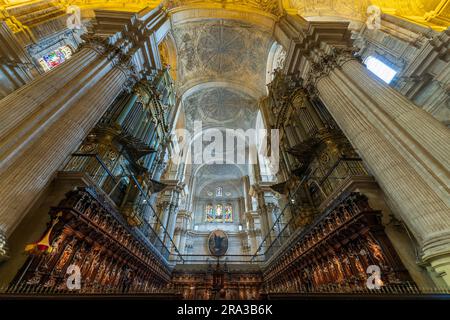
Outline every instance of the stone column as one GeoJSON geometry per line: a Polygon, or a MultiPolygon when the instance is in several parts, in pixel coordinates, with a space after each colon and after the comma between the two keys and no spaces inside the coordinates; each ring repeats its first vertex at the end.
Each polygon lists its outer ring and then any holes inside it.
{"type": "Polygon", "coordinates": [[[272,226],[269,219],[268,218],[268,210],[264,197],[264,192],[259,186],[255,185],[252,188],[254,194],[257,198],[258,204],[258,211],[260,216],[262,236],[263,239],[266,238],[266,245],[267,247],[271,244],[273,240],[272,235],[270,231],[272,226]]]}
{"type": "Polygon", "coordinates": [[[96,47],[89,45],[82,49],[65,63],[4,98],[0,102],[0,170],[5,168],[6,163],[16,157],[23,148],[27,146],[30,141],[45,130],[46,126],[52,123],[72,105],[74,101],[78,99],[103,76],[111,69],[111,65],[103,54],[105,50],[100,46],[96,47]]]}
{"type": "Polygon", "coordinates": [[[30,56],[22,43],[20,43],[17,37],[7,24],[2,17],[0,23],[0,42],[2,45],[0,49],[0,78],[2,79],[0,85],[0,99],[6,96],[10,93],[24,85],[28,82],[32,80],[34,76],[38,74],[38,71],[33,64],[30,56]]]}
{"type": "Polygon", "coordinates": [[[0,229],[8,237],[50,182],[54,173],[61,167],[67,158],[77,147],[122,90],[130,74],[129,70],[119,59],[123,59],[106,44],[97,39],[93,39],[69,61],[21,88],[0,101],[0,178],[2,182],[0,189],[0,197],[2,201],[0,208],[0,229]]]}
{"type": "Polygon", "coordinates": [[[169,248],[173,245],[170,240],[171,238],[173,242],[173,237],[176,224],[177,214],[178,205],[175,203],[171,203],[170,205],[170,209],[168,217],[167,226],[167,233],[165,236],[165,243],[168,248],[169,248]]]}
{"type": "Polygon", "coordinates": [[[246,176],[242,177],[243,182],[244,196],[244,202],[245,212],[247,212],[252,211],[252,207],[250,191],[250,183],[249,176],[246,176]]]}
{"type": "Polygon", "coordinates": [[[186,240],[187,231],[190,227],[190,225],[192,217],[192,213],[189,211],[183,210],[179,210],[177,214],[177,218],[180,218],[176,228],[174,233],[178,233],[178,236],[176,244],[178,249],[180,253],[184,253],[184,251],[186,240]]]}
{"type": "Polygon", "coordinates": [[[162,202],[161,209],[160,221],[162,225],[159,230],[159,236],[162,241],[166,247],[170,249],[173,244],[170,240],[171,237],[173,241],[173,239],[176,223],[179,195],[180,190],[176,188],[171,190],[169,195],[161,195],[164,197],[164,201],[162,202]]]}
{"type": "Polygon", "coordinates": [[[157,206],[160,212],[159,213],[159,221],[157,224],[156,230],[158,230],[158,234],[161,241],[163,241],[165,233],[164,231],[167,227],[168,220],[170,207],[170,202],[168,201],[163,201],[162,203],[157,206]]]}
{"type": "Polygon", "coordinates": [[[316,66],[320,76],[314,79],[318,94],[340,127],[358,151],[372,173],[403,219],[422,245],[422,257],[425,262],[429,262],[450,286],[450,210],[449,205],[450,131],[440,122],[385,84],[374,79],[361,63],[346,53],[335,50],[326,56],[326,66],[323,59],[316,66]]]}
{"type": "Polygon", "coordinates": [[[267,221],[268,221],[269,228],[273,228],[274,229],[270,229],[270,231],[272,239],[274,239],[276,238],[278,234],[277,235],[276,229],[274,225],[276,221],[276,217],[274,215],[275,205],[272,203],[268,203],[266,206],[267,221]]]}
{"type": "Polygon", "coordinates": [[[288,50],[288,56],[285,67],[285,73],[298,73],[304,80],[303,84],[312,96],[318,95],[342,130],[360,155],[392,204],[394,211],[398,213],[412,231],[421,246],[423,261],[429,263],[444,279],[450,287],[450,210],[449,206],[450,164],[450,131],[444,125],[383,82],[378,79],[350,54],[351,41],[347,23],[339,22],[308,22],[297,16],[287,16],[280,19],[274,32],[276,37],[288,50]]]}

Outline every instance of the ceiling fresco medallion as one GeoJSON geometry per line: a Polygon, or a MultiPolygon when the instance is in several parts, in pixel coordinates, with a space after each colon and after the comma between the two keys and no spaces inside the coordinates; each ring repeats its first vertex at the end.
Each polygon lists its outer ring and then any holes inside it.
{"type": "Polygon", "coordinates": [[[233,123],[240,128],[244,128],[253,127],[257,111],[257,101],[244,93],[220,87],[201,90],[186,98],[185,103],[186,114],[188,123],[192,123],[196,120],[200,120],[205,124],[224,125],[222,124],[233,123]]]}
{"type": "Polygon", "coordinates": [[[262,32],[254,26],[241,23],[219,20],[187,23],[176,26],[173,31],[179,57],[178,79],[181,85],[210,81],[229,81],[240,82],[244,85],[251,83],[254,88],[264,88],[265,69],[267,56],[271,43],[270,35],[262,32]]]}

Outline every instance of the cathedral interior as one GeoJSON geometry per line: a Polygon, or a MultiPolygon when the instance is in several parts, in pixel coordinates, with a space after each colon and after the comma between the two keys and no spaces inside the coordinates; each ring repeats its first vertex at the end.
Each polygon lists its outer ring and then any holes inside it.
{"type": "Polygon", "coordinates": [[[0,296],[12,295],[119,294],[142,294],[166,299],[233,300],[279,299],[320,293],[332,295],[359,295],[450,294],[450,0],[0,0],[0,296]]]}

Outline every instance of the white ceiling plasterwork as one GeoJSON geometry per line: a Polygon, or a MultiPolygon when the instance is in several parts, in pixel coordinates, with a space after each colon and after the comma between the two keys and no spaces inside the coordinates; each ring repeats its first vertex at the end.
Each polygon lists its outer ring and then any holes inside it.
{"type": "Polygon", "coordinates": [[[178,53],[178,77],[181,93],[200,83],[222,81],[248,86],[253,90],[259,90],[262,94],[264,90],[265,69],[268,54],[272,41],[270,35],[253,26],[234,21],[222,20],[207,20],[200,22],[191,22],[175,26],[173,31],[178,53]]]}

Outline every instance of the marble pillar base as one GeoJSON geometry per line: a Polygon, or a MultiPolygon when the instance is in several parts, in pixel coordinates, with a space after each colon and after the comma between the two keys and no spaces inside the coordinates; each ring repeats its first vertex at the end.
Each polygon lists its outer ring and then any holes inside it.
{"type": "Polygon", "coordinates": [[[438,234],[432,234],[429,238],[425,239],[422,248],[422,259],[424,263],[431,266],[433,270],[437,273],[438,277],[441,277],[448,287],[450,288],[450,231],[446,231],[438,234]]]}

